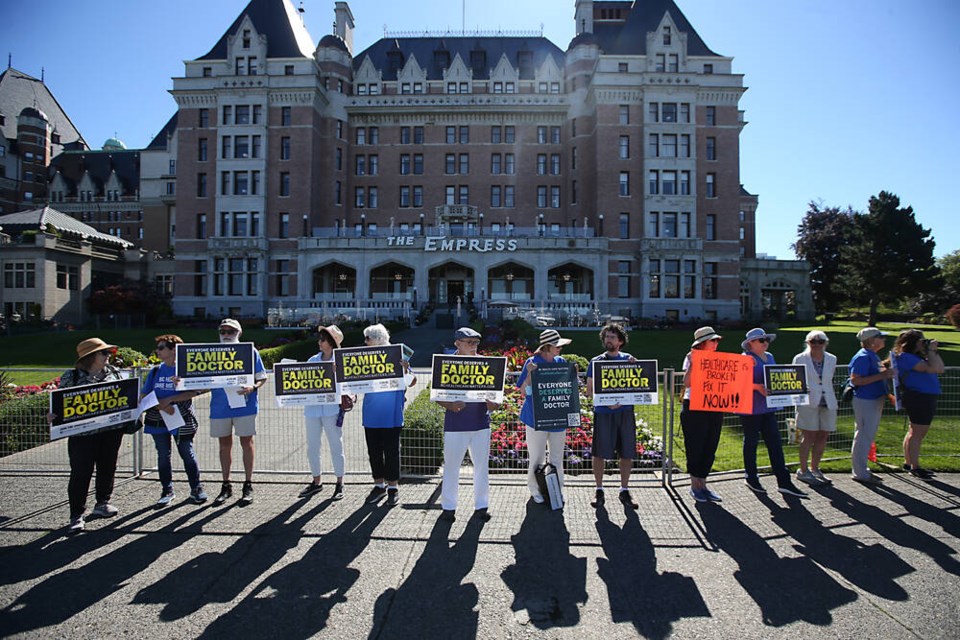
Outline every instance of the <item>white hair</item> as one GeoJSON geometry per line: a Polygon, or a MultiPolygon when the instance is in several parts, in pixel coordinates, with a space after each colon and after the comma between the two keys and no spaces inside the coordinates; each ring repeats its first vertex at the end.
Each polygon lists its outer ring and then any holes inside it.
{"type": "Polygon", "coordinates": [[[810,347],[809,342],[812,340],[819,339],[824,341],[825,345],[829,344],[829,339],[826,333],[820,330],[811,330],[806,336],[804,340],[805,346],[806,344],[805,352],[810,352],[810,347]]]}
{"type": "Polygon", "coordinates": [[[390,335],[386,327],[382,324],[374,324],[365,328],[363,332],[364,337],[370,339],[373,344],[369,346],[380,346],[389,344],[390,339],[390,335]]]}

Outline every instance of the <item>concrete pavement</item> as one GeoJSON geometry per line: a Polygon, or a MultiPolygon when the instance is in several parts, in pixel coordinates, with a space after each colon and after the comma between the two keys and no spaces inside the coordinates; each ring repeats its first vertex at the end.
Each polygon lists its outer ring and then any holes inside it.
{"type": "Polygon", "coordinates": [[[138,638],[251,637],[268,635],[283,638],[612,638],[792,638],[877,636],[887,638],[953,638],[960,624],[960,475],[942,475],[928,484],[900,474],[883,474],[888,481],[874,489],[840,476],[806,500],[780,496],[771,477],[763,478],[770,494],[759,497],[732,477],[711,484],[725,498],[721,504],[696,505],[682,485],[672,492],[649,480],[634,489],[640,511],[625,511],[610,489],[606,509],[591,509],[592,489],[588,477],[569,477],[566,510],[554,513],[529,501],[522,476],[494,476],[490,522],[472,518],[472,486],[463,482],[456,523],[439,523],[438,482],[404,483],[400,508],[363,505],[369,485],[352,481],[342,502],[330,502],[330,488],[306,501],[295,498],[301,485],[274,475],[258,478],[255,504],[242,508],[234,501],[220,508],[185,504],[186,483],[177,481],[174,506],[158,511],[151,506],[159,494],[156,478],[130,479],[118,483],[114,500],[121,514],[110,520],[90,520],[83,534],[64,536],[66,476],[6,473],[0,476],[0,635],[19,637],[138,638]]]}

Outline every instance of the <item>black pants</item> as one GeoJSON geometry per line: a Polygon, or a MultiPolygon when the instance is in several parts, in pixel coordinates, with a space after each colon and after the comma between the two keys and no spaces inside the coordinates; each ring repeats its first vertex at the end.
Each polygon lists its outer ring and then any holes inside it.
{"type": "Polygon", "coordinates": [[[112,495],[118,456],[124,433],[122,429],[111,430],[87,435],[72,436],[68,438],[68,452],[71,470],[68,488],[68,495],[70,504],[71,520],[84,514],[91,479],[96,468],[95,492],[97,504],[108,502],[112,495]]]}
{"type": "Polygon", "coordinates": [[[384,479],[389,482],[397,482],[400,477],[400,437],[402,426],[392,428],[364,428],[372,474],[374,479],[384,479]]]}
{"type": "Polygon", "coordinates": [[[706,478],[712,469],[720,437],[723,418],[723,412],[693,411],[689,409],[689,400],[684,400],[680,418],[683,433],[688,472],[692,477],[701,478],[706,478]]]}

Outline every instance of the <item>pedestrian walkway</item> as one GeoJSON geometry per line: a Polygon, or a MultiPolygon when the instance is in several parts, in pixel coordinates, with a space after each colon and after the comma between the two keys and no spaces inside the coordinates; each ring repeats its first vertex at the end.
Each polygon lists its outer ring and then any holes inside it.
{"type": "Polygon", "coordinates": [[[531,502],[521,476],[495,476],[489,523],[471,517],[471,485],[462,485],[456,523],[440,523],[437,480],[402,484],[400,507],[364,505],[367,483],[350,482],[344,501],[330,501],[331,487],[311,499],[297,500],[300,484],[260,477],[253,505],[197,506],[185,502],[187,483],[176,482],[177,498],[169,509],[152,508],[160,489],[155,477],[120,481],[114,498],[121,515],[107,520],[90,520],[84,533],[66,537],[65,476],[5,473],[0,484],[0,635],[30,637],[179,637],[490,638],[514,637],[587,638],[806,638],[815,637],[952,638],[960,624],[960,475],[943,475],[928,484],[902,474],[885,474],[886,482],[872,489],[836,475],[834,484],[802,500],[773,493],[757,496],[735,478],[710,483],[725,498],[721,504],[696,504],[681,485],[674,491],[648,481],[633,489],[640,510],[624,510],[611,483],[605,509],[593,510],[589,478],[579,477],[566,489],[567,507],[558,513],[531,502]]]}

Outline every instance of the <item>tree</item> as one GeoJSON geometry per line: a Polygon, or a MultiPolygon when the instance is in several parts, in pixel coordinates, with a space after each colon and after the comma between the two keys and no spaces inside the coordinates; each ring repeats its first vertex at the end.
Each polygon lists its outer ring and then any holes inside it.
{"type": "Polygon", "coordinates": [[[945,285],[950,286],[955,292],[960,292],[960,248],[938,259],[937,264],[940,270],[945,285]]]}
{"type": "Polygon", "coordinates": [[[842,248],[849,243],[856,233],[854,219],[856,212],[850,207],[843,211],[836,207],[824,207],[823,204],[811,201],[808,206],[808,210],[798,228],[798,240],[792,246],[798,258],[807,261],[811,266],[810,278],[815,303],[818,314],[838,310],[845,299],[845,293],[837,282],[842,275],[841,254],[842,248]]]}
{"type": "Polygon", "coordinates": [[[935,244],[930,231],[916,222],[912,207],[900,208],[900,200],[896,195],[883,191],[870,199],[868,213],[855,215],[855,238],[840,251],[844,270],[844,287],[853,301],[869,304],[869,325],[875,324],[880,303],[890,303],[935,290],[941,283],[933,255],[935,244]]]}

